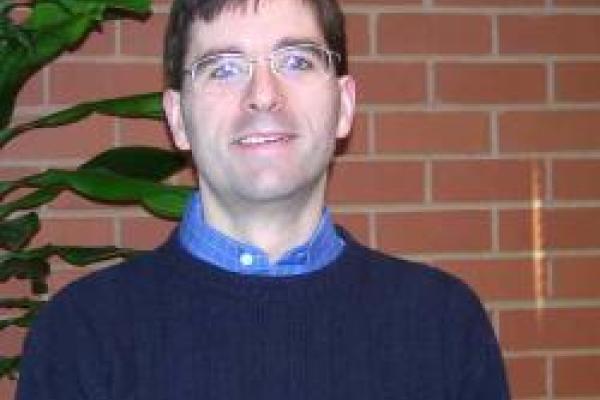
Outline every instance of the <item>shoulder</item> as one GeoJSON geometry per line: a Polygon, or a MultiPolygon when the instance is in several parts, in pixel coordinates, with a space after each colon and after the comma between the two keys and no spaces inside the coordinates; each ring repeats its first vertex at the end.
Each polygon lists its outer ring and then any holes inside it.
{"type": "Polygon", "coordinates": [[[436,334],[442,335],[436,340],[445,341],[457,341],[459,337],[467,336],[476,332],[478,336],[493,340],[494,335],[486,310],[479,297],[470,286],[459,278],[433,266],[423,263],[394,257],[361,245],[353,241],[348,241],[347,259],[356,266],[352,270],[359,271],[360,281],[359,288],[363,300],[387,318],[399,318],[406,323],[408,322],[424,335],[436,334]]]}
{"type": "Polygon", "coordinates": [[[436,305],[442,307],[455,307],[461,305],[478,308],[482,307],[478,297],[469,285],[457,277],[434,266],[419,262],[391,256],[380,251],[368,248],[354,241],[348,241],[348,257],[359,264],[365,281],[374,286],[379,291],[389,296],[402,298],[423,305],[436,305]]]}
{"type": "Polygon", "coordinates": [[[55,297],[86,296],[86,294],[97,294],[100,292],[108,290],[112,291],[126,286],[132,289],[139,289],[144,286],[160,280],[161,276],[168,275],[168,270],[162,268],[163,258],[159,250],[151,250],[122,261],[110,266],[99,269],[91,272],[87,275],[69,284],[60,291],[55,297]]]}
{"type": "Polygon", "coordinates": [[[170,244],[166,244],[156,249],[148,251],[113,265],[93,271],[81,278],[68,284],[54,295],[42,309],[41,315],[48,314],[62,314],[67,315],[66,310],[70,310],[77,314],[89,314],[98,317],[108,317],[130,307],[135,303],[146,303],[150,305],[159,294],[173,278],[174,270],[169,263],[169,252],[173,251],[170,244]]]}
{"type": "Polygon", "coordinates": [[[455,383],[449,385],[457,392],[453,398],[490,398],[509,399],[500,349],[491,323],[484,307],[476,293],[462,280],[438,268],[421,263],[393,257],[351,242],[349,252],[364,265],[362,274],[371,287],[369,298],[376,301],[375,306],[370,305],[375,313],[379,312],[386,321],[397,321],[387,326],[396,327],[409,326],[415,342],[426,342],[430,349],[437,348],[445,366],[446,379],[455,383]]]}

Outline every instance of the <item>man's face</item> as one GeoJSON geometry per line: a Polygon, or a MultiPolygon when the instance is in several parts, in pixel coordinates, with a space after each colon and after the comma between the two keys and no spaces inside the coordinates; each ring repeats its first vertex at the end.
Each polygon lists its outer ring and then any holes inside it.
{"type": "Polygon", "coordinates": [[[176,145],[183,150],[191,149],[200,177],[200,187],[204,196],[209,195],[223,204],[235,205],[291,198],[297,195],[310,195],[324,190],[328,165],[332,157],[336,138],[344,138],[349,132],[354,110],[354,83],[351,77],[336,77],[333,70],[316,83],[309,85],[293,85],[271,70],[266,57],[286,44],[298,42],[326,45],[311,7],[300,0],[265,0],[256,9],[253,0],[244,8],[226,9],[211,22],[195,21],[190,29],[190,41],[184,65],[188,66],[208,54],[227,52],[242,53],[258,60],[253,66],[253,73],[248,82],[234,90],[223,92],[207,91],[187,74],[184,79],[181,93],[170,91],[165,92],[164,105],[176,145]]]}

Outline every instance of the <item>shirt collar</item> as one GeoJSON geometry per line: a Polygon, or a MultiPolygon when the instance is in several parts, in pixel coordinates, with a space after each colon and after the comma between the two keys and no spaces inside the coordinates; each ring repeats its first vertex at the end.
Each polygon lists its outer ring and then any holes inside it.
{"type": "Polygon", "coordinates": [[[275,263],[270,263],[267,254],[262,250],[252,245],[240,242],[222,233],[205,223],[203,216],[203,210],[199,192],[195,192],[190,197],[178,231],[179,239],[185,248],[193,255],[228,271],[245,274],[272,276],[283,276],[303,274],[322,268],[338,256],[344,247],[344,242],[335,229],[329,210],[325,208],[318,226],[309,240],[304,244],[289,250],[275,263]]]}

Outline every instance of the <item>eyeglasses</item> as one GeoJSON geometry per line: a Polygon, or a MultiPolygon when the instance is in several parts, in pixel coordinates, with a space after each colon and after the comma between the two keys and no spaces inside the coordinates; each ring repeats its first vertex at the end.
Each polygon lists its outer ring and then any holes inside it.
{"type": "MultiPolygon", "coordinates": [[[[338,53],[317,45],[308,43],[279,48],[273,51],[263,59],[269,63],[270,70],[285,83],[302,86],[315,84],[331,76],[335,66],[335,62],[339,62],[341,57],[338,53]]],[[[252,78],[254,65],[260,60],[241,53],[223,53],[204,57],[191,64],[184,72],[190,75],[194,85],[204,92],[209,93],[222,93],[241,91],[252,78]]]]}

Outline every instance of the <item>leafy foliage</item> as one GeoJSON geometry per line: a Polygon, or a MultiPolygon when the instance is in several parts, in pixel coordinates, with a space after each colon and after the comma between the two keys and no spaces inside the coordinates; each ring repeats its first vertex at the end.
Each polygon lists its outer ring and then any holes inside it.
{"type": "Polygon", "coordinates": [[[8,13],[16,6],[9,0],[0,0],[0,35],[2,39],[0,49],[0,100],[0,128],[5,128],[8,124],[13,111],[15,97],[29,77],[65,50],[73,48],[82,41],[91,30],[97,27],[104,17],[107,10],[136,13],[142,16],[150,11],[149,0],[36,0],[29,9],[29,15],[21,26],[12,22],[8,13]]]}
{"type": "MultiPolygon", "coordinates": [[[[109,246],[67,246],[49,243],[36,247],[29,245],[44,224],[38,215],[38,208],[53,201],[61,192],[69,191],[93,201],[117,205],[140,205],[159,218],[179,219],[191,188],[165,183],[167,179],[185,167],[187,159],[179,153],[155,148],[138,146],[110,149],[100,153],[73,170],[54,169],[8,181],[0,181],[0,284],[13,280],[29,281],[32,296],[27,298],[0,298],[0,308],[8,311],[10,316],[0,318],[0,331],[10,327],[28,328],[44,301],[43,295],[48,293],[48,279],[53,258],[75,266],[85,266],[102,261],[129,257],[139,254],[138,250],[109,246]]],[[[34,134],[37,128],[55,128],[76,122],[95,114],[126,118],[162,119],[160,93],[147,93],[118,98],[86,101],[65,109],[19,125],[10,125],[17,95],[29,78],[63,52],[74,49],[105,19],[136,16],[142,19],[150,10],[149,0],[34,0],[30,3],[15,4],[13,0],[0,0],[0,150],[10,141],[24,133],[34,134]],[[27,14],[22,23],[13,22],[11,15],[18,8],[27,14]]],[[[16,378],[20,359],[18,355],[0,355],[0,377],[16,378]]]]}
{"type": "Polygon", "coordinates": [[[21,133],[37,128],[45,128],[56,127],[77,122],[95,113],[97,114],[122,117],[135,118],[160,119],[162,116],[162,108],[160,102],[160,93],[146,93],[138,95],[98,101],[81,103],[75,106],[11,128],[5,128],[0,130],[0,147],[21,133]]]}

